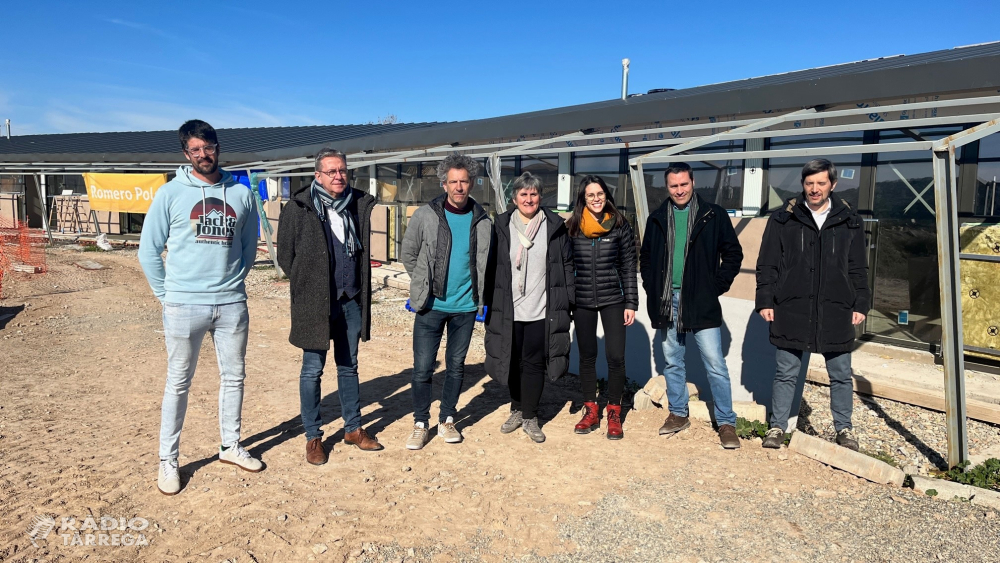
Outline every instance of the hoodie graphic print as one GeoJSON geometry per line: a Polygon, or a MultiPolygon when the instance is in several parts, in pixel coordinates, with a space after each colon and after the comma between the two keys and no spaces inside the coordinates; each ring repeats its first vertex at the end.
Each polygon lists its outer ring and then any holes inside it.
{"type": "Polygon", "coordinates": [[[232,246],[237,220],[237,215],[233,208],[224,201],[213,197],[208,197],[200,204],[196,203],[193,207],[190,214],[191,227],[195,234],[195,242],[199,244],[218,244],[226,246],[232,246]]]}

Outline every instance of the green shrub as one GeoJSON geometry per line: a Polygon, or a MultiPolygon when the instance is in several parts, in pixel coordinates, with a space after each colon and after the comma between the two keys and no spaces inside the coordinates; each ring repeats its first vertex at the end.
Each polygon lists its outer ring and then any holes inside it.
{"type": "Polygon", "coordinates": [[[899,466],[895,459],[890,455],[888,453],[881,451],[875,453],[865,450],[861,450],[861,452],[868,456],[888,464],[889,465],[898,468],[899,466]]]}
{"type": "Polygon", "coordinates": [[[976,466],[969,469],[970,462],[966,461],[951,469],[942,476],[949,480],[982,488],[996,490],[1000,491],[1000,459],[995,458],[991,458],[976,466]]]}

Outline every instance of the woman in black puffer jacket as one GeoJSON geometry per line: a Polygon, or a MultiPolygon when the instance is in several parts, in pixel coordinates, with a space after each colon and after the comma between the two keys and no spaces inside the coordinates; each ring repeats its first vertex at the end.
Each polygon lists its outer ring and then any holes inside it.
{"type": "Polygon", "coordinates": [[[567,224],[574,251],[576,297],[574,316],[580,360],[580,383],[585,400],[582,420],[575,427],[575,433],[586,434],[600,427],[600,411],[596,401],[597,320],[600,315],[605,334],[605,351],[608,367],[608,438],[616,440],[623,437],[621,422],[621,401],[625,383],[625,328],[633,323],[638,304],[636,243],[632,228],[615,205],[605,182],[599,176],[589,175],[582,179],[573,215],[567,224]]]}

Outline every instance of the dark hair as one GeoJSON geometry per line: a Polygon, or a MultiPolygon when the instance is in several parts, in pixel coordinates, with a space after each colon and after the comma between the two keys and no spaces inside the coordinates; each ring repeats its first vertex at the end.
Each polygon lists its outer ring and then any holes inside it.
{"type": "Polygon", "coordinates": [[[210,144],[214,144],[218,145],[218,138],[215,130],[211,125],[206,122],[197,119],[187,121],[179,128],[178,132],[182,150],[186,150],[188,140],[192,138],[198,138],[210,144]]]}
{"type": "Polygon", "coordinates": [[[442,185],[447,181],[449,171],[453,169],[464,170],[468,173],[470,180],[474,182],[481,172],[482,166],[478,161],[468,156],[456,153],[449,155],[442,161],[438,165],[436,171],[439,179],[442,185]]]}
{"type": "Polygon", "coordinates": [[[804,184],[805,179],[811,175],[823,172],[827,172],[831,184],[836,182],[838,178],[838,172],[836,166],[830,161],[826,159],[813,159],[805,164],[801,172],[801,178],[800,183],[804,184]]]}
{"type": "Polygon", "coordinates": [[[694,180],[693,170],[689,164],[682,162],[678,162],[670,165],[664,172],[664,180],[666,185],[668,175],[687,172],[692,183],[694,180]]]}
{"type": "Polygon", "coordinates": [[[609,213],[614,217],[615,221],[613,228],[619,227],[625,224],[626,220],[624,216],[617,208],[614,203],[612,195],[604,180],[600,177],[595,175],[588,175],[581,178],[579,190],[574,208],[573,214],[567,223],[568,232],[571,237],[577,236],[580,232],[580,225],[583,219],[583,213],[586,212],[586,188],[591,184],[598,184],[603,190],[605,195],[604,212],[609,213]]]}

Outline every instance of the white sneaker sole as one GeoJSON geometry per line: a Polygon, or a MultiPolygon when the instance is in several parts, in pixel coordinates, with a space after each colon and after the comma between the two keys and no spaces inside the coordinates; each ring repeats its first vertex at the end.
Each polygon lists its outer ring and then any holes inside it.
{"type": "Polygon", "coordinates": [[[157,486],[158,491],[162,494],[168,496],[173,496],[179,493],[181,489],[177,489],[179,490],[174,492],[169,492],[165,491],[159,487],[159,483],[157,486]]]}
{"type": "Polygon", "coordinates": [[[232,465],[241,469],[245,471],[255,473],[259,472],[263,470],[263,466],[257,469],[251,469],[244,466],[238,463],[219,458],[219,461],[224,464],[232,465]]]}

